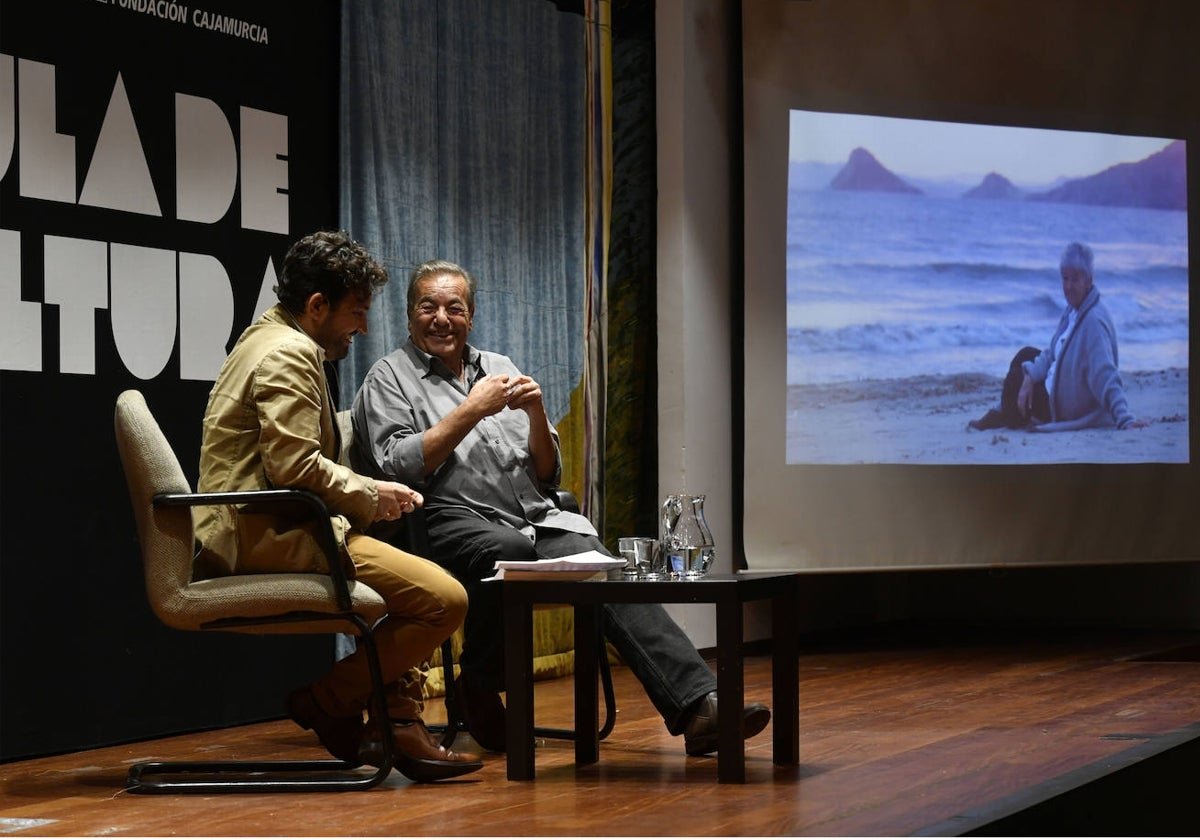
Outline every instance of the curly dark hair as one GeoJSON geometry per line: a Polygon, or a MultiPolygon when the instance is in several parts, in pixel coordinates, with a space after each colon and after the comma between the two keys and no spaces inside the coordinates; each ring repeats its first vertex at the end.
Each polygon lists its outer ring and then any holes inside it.
{"type": "Polygon", "coordinates": [[[365,248],[345,231],[319,231],[308,235],[294,243],[285,257],[279,279],[273,290],[280,301],[292,314],[299,315],[304,311],[308,299],[315,293],[321,293],[327,298],[331,306],[336,307],[348,291],[363,299],[368,299],[389,280],[387,271],[372,258],[365,248]]]}

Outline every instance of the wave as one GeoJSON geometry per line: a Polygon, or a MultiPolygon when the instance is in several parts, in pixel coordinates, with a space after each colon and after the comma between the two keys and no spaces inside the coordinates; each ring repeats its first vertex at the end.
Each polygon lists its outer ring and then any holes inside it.
{"type": "Polygon", "coordinates": [[[858,194],[819,195],[789,205],[786,286],[788,382],[804,384],[928,374],[948,374],[1003,369],[1019,346],[1045,347],[1065,308],[1057,262],[1067,241],[1085,240],[1094,250],[1096,283],[1116,325],[1123,370],[1128,362],[1143,369],[1187,366],[1189,299],[1187,215],[1126,208],[1102,208],[999,202],[960,202],[918,197],[901,200],[858,194]]]}
{"type": "MultiPolygon", "coordinates": [[[[880,278],[894,277],[909,282],[924,281],[933,283],[949,279],[966,283],[982,281],[1000,281],[1055,288],[1058,284],[1057,272],[1049,270],[1045,264],[1023,265],[1011,262],[994,262],[974,260],[927,260],[916,254],[908,258],[902,254],[877,255],[856,259],[833,260],[795,252],[789,247],[787,267],[789,285],[817,287],[835,282],[843,286],[848,278],[880,278]]],[[[1186,281],[1188,274],[1187,263],[1163,262],[1097,270],[1097,285],[1158,285],[1186,281]]]]}
{"type": "MultiPolygon", "coordinates": [[[[788,352],[810,356],[828,353],[858,353],[867,356],[906,356],[914,352],[951,348],[1011,346],[1015,349],[1026,344],[1041,346],[1048,343],[1053,329],[1036,329],[1026,325],[1008,324],[996,321],[982,321],[970,325],[961,323],[940,325],[870,324],[824,330],[807,328],[789,329],[787,335],[788,352]]],[[[1120,335],[1120,342],[1137,343],[1183,340],[1187,338],[1187,320],[1178,318],[1166,319],[1145,318],[1129,325],[1120,335]]]]}
{"type": "Polygon", "coordinates": [[[1029,329],[993,323],[982,323],[969,326],[965,324],[935,325],[869,324],[825,330],[805,328],[787,330],[788,353],[809,356],[831,353],[855,353],[872,356],[907,356],[918,350],[971,347],[991,347],[999,345],[1021,345],[1028,343],[1029,329]]]}
{"type": "MultiPolygon", "coordinates": [[[[953,314],[940,322],[926,315],[923,321],[876,322],[823,328],[793,327],[787,330],[788,383],[793,384],[830,383],[875,378],[888,379],[921,374],[948,374],[1003,371],[1014,353],[1024,345],[1041,349],[1048,345],[1062,306],[1048,299],[1015,303],[992,303],[949,309],[953,314]],[[1043,318],[1014,317],[1014,313],[1026,313],[1040,308],[1043,318]],[[973,309],[973,318],[962,317],[967,308],[973,309]]],[[[1161,313],[1143,312],[1139,317],[1118,323],[1118,340],[1122,369],[1149,370],[1188,366],[1188,321],[1186,311],[1161,313]]]]}

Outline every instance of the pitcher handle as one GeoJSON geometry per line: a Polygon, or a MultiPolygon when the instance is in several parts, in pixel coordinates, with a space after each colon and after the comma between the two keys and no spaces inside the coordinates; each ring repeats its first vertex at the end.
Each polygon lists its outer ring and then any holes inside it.
{"type": "Polygon", "coordinates": [[[679,495],[671,495],[664,500],[662,508],[662,530],[661,539],[664,544],[670,544],[672,539],[672,532],[682,513],[682,501],[679,495]]]}

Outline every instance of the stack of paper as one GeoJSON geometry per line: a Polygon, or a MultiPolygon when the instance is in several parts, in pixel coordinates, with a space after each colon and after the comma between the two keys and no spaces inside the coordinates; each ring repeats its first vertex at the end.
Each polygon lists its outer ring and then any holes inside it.
{"type": "Polygon", "coordinates": [[[590,551],[559,558],[521,561],[500,561],[497,565],[498,572],[491,579],[495,580],[510,579],[535,580],[539,579],[572,580],[605,579],[609,569],[617,569],[625,566],[626,560],[607,556],[597,551],[590,551]]]}

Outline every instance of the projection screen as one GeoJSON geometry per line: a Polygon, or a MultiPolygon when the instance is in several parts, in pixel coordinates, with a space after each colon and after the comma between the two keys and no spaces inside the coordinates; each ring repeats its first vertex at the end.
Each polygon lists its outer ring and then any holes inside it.
{"type": "Polygon", "coordinates": [[[1008,2],[963,4],[954,0],[764,0],[743,5],[745,209],[743,545],[748,568],[822,571],[1113,563],[1197,559],[1200,541],[1190,519],[1200,480],[1191,462],[1190,321],[1189,150],[1197,146],[1200,62],[1188,38],[1200,29],[1200,8],[1187,3],[1008,2]],[[1075,277],[1083,255],[1090,254],[1092,287],[1073,299],[1063,277],[1075,277]],[[1030,386],[1046,388],[1044,402],[1022,411],[1026,370],[1030,386]]]}

